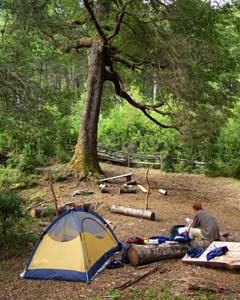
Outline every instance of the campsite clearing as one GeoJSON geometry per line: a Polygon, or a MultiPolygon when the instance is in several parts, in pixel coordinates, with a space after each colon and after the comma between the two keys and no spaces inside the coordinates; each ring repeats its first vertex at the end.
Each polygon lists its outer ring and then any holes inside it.
{"type": "MultiPolygon", "coordinates": [[[[91,202],[97,204],[95,208],[96,212],[109,222],[119,240],[124,241],[131,236],[138,236],[145,239],[155,236],[168,236],[172,225],[183,224],[186,217],[192,217],[191,202],[196,201],[201,201],[204,207],[210,211],[217,219],[222,233],[230,232],[230,237],[235,241],[240,241],[240,181],[226,178],[210,178],[203,175],[162,173],[158,170],[150,169],[148,176],[151,188],[148,200],[149,208],[156,216],[155,220],[151,220],[119,214],[111,213],[110,206],[118,205],[140,209],[145,209],[145,194],[140,190],[136,193],[119,193],[119,186],[125,182],[124,177],[107,184],[109,193],[101,193],[97,180],[78,182],[76,177],[72,176],[61,182],[54,182],[54,188],[59,206],[71,201],[80,205],[91,202]],[[94,193],[71,196],[76,189],[90,191],[94,193]],[[167,190],[167,195],[159,194],[159,189],[167,190]]],[[[79,282],[31,280],[19,280],[17,275],[23,271],[24,265],[34,245],[29,245],[25,252],[19,251],[18,257],[9,257],[7,253],[1,253],[0,274],[0,299],[30,300],[85,299],[99,300],[104,299],[152,299],[143,296],[155,291],[167,291],[172,294],[172,299],[226,299],[231,300],[240,299],[240,273],[226,269],[212,268],[182,263],[181,259],[171,259],[137,267],[126,265],[122,268],[112,269],[106,269],[96,276],[90,284],[79,282]],[[181,295],[187,298],[177,298],[181,295]],[[207,298],[200,298],[200,294],[207,298]]],[[[147,189],[145,169],[137,169],[115,166],[107,164],[102,164],[106,178],[128,173],[132,173],[132,179],[147,189]]],[[[21,192],[25,196],[40,192],[44,195],[41,202],[52,198],[51,189],[45,175],[48,170],[44,170],[38,186],[21,192]]],[[[65,171],[67,166],[58,166],[59,173],[65,171]]],[[[39,226],[39,232],[43,232],[43,228],[39,226]]],[[[38,224],[42,223],[41,217],[38,224]]],[[[154,299],[165,299],[159,297],[154,299]]]]}

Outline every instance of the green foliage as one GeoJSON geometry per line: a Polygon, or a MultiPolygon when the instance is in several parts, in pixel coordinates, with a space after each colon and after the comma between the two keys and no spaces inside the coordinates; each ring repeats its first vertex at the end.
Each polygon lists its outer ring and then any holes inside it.
{"type": "Polygon", "coordinates": [[[3,190],[1,191],[0,192],[0,222],[2,229],[2,233],[3,241],[6,242],[7,240],[7,233],[9,230],[9,228],[14,226],[16,221],[23,217],[22,211],[21,208],[21,200],[13,191],[9,190],[3,190]]]}
{"type": "MultiPolygon", "coordinates": [[[[203,172],[203,167],[199,168],[192,162],[196,160],[199,161],[205,159],[204,152],[200,153],[199,148],[199,142],[196,141],[197,148],[192,145],[186,145],[178,132],[172,129],[167,130],[160,128],[145,118],[144,115],[137,111],[127,104],[123,103],[117,107],[119,108],[111,111],[108,115],[101,119],[98,132],[99,136],[98,140],[100,145],[104,145],[110,149],[121,150],[127,152],[150,155],[155,155],[160,154],[163,158],[163,170],[169,172],[203,172]]],[[[206,150],[206,142],[203,148],[206,150]]]]}
{"type": "MultiPolygon", "coordinates": [[[[71,155],[71,147],[67,144],[72,143],[71,130],[69,122],[69,117],[71,110],[71,106],[80,95],[79,90],[85,81],[86,74],[83,72],[75,74],[75,68],[80,65],[84,67],[84,59],[77,59],[73,53],[62,57],[59,51],[49,48],[48,42],[44,41],[31,31],[25,35],[24,30],[20,32],[20,26],[16,26],[14,18],[15,13],[19,16],[27,6],[23,5],[18,0],[12,18],[6,17],[8,22],[3,21],[1,24],[4,28],[1,42],[0,53],[1,57],[0,68],[0,129],[1,133],[0,142],[0,151],[7,151],[10,155],[7,166],[16,167],[25,172],[32,172],[37,165],[43,164],[54,158],[66,162],[71,155]]],[[[5,1],[6,6],[11,5],[10,1],[5,1]]],[[[1,17],[4,17],[4,11],[1,11],[1,17]]]]}
{"type": "Polygon", "coordinates": [[[21,154],[21,158],[18,165],[19,169],[24,172],[28,173],[32,173],[34,170],[38,165],[39,164],[37,160],[36,161],[36,157],[31,148],[31,145],[27,144],[26,146],[25,144],[23,150],[21,154]]]}
{"type": "Polygon", "coordinates": [[[58,182],[63,181],[67,179],[72,175],[70,169],[69,171],[65,171],[63,172],[60,170],[56,170],[58,169],[52,171],[52,176],[54,180],[54,181],[58,182]]]}
{"type": "Polygon", "coordinates": [[[71,156],[71,146],[73,143],[71,140],[71,126],[69,118],[65,117],[64,117],[57,122],[57,130],[55,139],[56,143],[56,148],[55,153],[56,151],[56,157],[59,162],[66,162],[70,160],[71,156]]]}
{"type": "Polygon", "coordinates": [[[20,171],[19,169],[6,167],[0,167],[0,185],[3,187],[11,187],[11,189],[17,189],[29,187],[36,185],[38,181],[38,175],[34,173],[35,174],[26,174],[20,171]]]}
{"type": "Polygon", "coordinates": [[[239,158],[240,150],[239,138],[240,132],[239,120],[240,114],[239,104],[238,102],[232,111],[232,117],[228,119],[228,122],[219,130],[214,142],[213,152],[209,157],[211,160],[209,158],[208,173],[212,176],[220,176],[233,177],[239,179],[240,177],[240,162],[239,158]]]}
{"type": "Polygon", "coordinates": [[[3,281],[11,282],[15,279],[13,275],[8,271],[11,270],[11,267],[12,269],[14,264],[15,263],[4,260],[2,260],[0,263],[0,280],[3,281]]]}
{"type": "Polygon", "coordinates": [[[15,257],[19,255],[20,249],[23,249],[25,252],[31,250],[32,247],[36,242],[39,237],[40,232],[35,227],[33,230],[33,226],[37,226],[29,219],[29,217],[25,215],[24,217],[17,221],[17,222],[14,227],[9,228],[9,230],[7,234],[7,241],[8,242],[3,245],[1,245],[7,257],[15,257]],[[26,248],[30,246],[30,250],[26,248]]]}
{"type": "MultiPolygon", "coordinates": [[[[39,235],[39,226],[35,224],[36,220],[25,214],[22,208],[23,202],[25,200],[18,196],[14,191],[7,189],[2,189],[0,192],[0,256],[0,260],[8,258],[13,256],[17,257],[23,248],[25,252],[27,247],[35,243],[39,235]]],[[[1,268],[3,267],[0,263],[0,278],[1,276],[1,268]]]]}
{"type": "Polygon", "coordinates": [[[153,123],[148,120],[139,112],[135,110],[126,103],[118,106],[118,108],[111,111],[109,115],[101,120],[99,127],[99,144],[114,149],[118,149],[137,153],[154,154],[161,152],[163,155],[167,148],[174,144],[177,136],[177,132],[169,130],[168,132],[161,129],[153,123]]]}
{"type": "Polygon", "coordinates": [[[118,299],[121,295],[120,291],[116,290],[113,290],[109,292],[109,296],[113,298],[111,299],[116,299],[114,298],[118,299]]]}

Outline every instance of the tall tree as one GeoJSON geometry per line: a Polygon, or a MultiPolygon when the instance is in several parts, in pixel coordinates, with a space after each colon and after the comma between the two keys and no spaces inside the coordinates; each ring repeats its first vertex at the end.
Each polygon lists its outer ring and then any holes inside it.
{"type": "MultiPolygon", "coordinates": [[[[4,0],[5,6],[16,19],[15,24],[24,31],[32,31],[48,41],[53,46],[66,53],[74,50],[81,55],[89,55],[89,63],[86,100],[81,121],[80,131],[71,165],[85,174],[102,172],[97,158],[97,131],[104,83],[109,80],[114,86],[116,95],[122,98],[141,111],[147,117],[158,125],[164,128],[181,128],[187,118],[190,122],[193,118],[204,124],[209,116],[217,117],[217,112],[223,106],[228,107],[231,103],[232,91],[226,87],[230,80],[228,76],[220,77],[223,73],[227,74],[235,67],[229,52],[222,44],[222,39],[216,27],[221,20],[221,13],[205,1],[185,0],[165,1],[151,0],[147,1],[139,0],[118,0],[110,1],[106,0],[96,1],[84,0],[80,1],[54,0],[31,1],[27,0],[4,0]],[[156,99],[139,102],[135,101],[129,92],[132,81],[139,80],[144,85],[143,78],[148,78],[152,84],[157,84],[158,92],[156,99]],[[83,49],[89,49],[88,53],[83,49]]],[[[232,79],[231,86],[236,83],[232,79]]]]}

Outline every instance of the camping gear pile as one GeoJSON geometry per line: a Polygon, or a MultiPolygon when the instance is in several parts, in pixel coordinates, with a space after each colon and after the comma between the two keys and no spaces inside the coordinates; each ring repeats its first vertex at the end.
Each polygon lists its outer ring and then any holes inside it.
{"type": "MultiPolygon", "coordinates": [[[[74,281],[81,281],[89,283],[98,273],[106,267],[110,269],[123,267],[127,263],[136,266],[146,264],[157,261],[174,258],[183,258],[183,262],[205,265],[210,261],[214,265],[215,261],[220,266],[225,265],[228,258],[231,258],[230,268],[235,268],[240,269],[239,259],[240,249],[239,243],[224,244],[220,244],[216,247],[211,244],[209,248],[205,247],[194,247],[189,237],[189,218],[185,219],[186,225],[176,225],[171,228],[169,236],[152,236],[148,238],[135,236],[130,236],[124,243],[119,241],[108,223],[100,216],[95,212],[86,208],[73,207],[64,212],[55,219],[45,230],[37,242],[25,266],[24,270],[20,275],[21,279],[65,280],[74,281]],[[221,257],[219,264],[217,259],[221,257]]],[[[147,217],[141,213],[141,217],[153,220],[156,217],[147,217]]],[[[143,213],[150,212],[144,209],[143,213]]],[[[129,177],[130,174],[123,175],[129,177]]]]}
{"type": "Polygon", "coordinates": [[[130,262],[133,265],[160,260],[166,257],[171,258],[181,257],[187,252],[187,248],[175,246],[170,248],[164,247],[156,247],[166,243],[172,243],[176,244],[181,243],[188,242],[187,235],[183,229],[181,232],[181,225],[174,226],[171,231],[170,237],[159,236],[155,236],[145,239],[134,236],[128,238],[125,243],[119,242],[113,231],[105,220],[94,211],[81,208],[73,208],[63,213],[54,220],[45,230],[37,242],[25,266],[24,270],[20,275],[21,279],[67,280],[72,281],[81,281],[89,283],[99,271],[100,272],[106,265],[109,269],[122,267],[126,263],[130,262]],[[143,260],[141,256],[142,251],[149,251],[151,248],[151,254],[147,260],[143,260]],[[132,245],[141,245],[146,248],[133,248],[132,245]],[[115,253],[121,252],[121,257],[114,257],[115,253]],[[166,255],[166,249],[170,249],[172,253],[166,255]]]}

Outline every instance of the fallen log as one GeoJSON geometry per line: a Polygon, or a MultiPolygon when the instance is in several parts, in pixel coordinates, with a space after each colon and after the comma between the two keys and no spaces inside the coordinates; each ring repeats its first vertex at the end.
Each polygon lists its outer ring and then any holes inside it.
{"type": "Polygon", "coordinates": [[[163,243],[165,244],[155,245],[131,245],[131,246],[128,251],[128,258],[130,262],[131,265],[136,266],[150,263],[162,260],[181,258],[187,253],[189,246],[185,244],[171,244],[163,243]]]}
{"type": "MultiPolygon", "coordinates": [[[[58,206],[59,211],[59,215],[60,214],[72,208],[78,208],[91,209],[93,210],[97,208],[102,202],[103,201],[97,201],[93,202],[85,202],[81,204],[76,205],[74,202],[69,202],[59,207],[58,206]]],[[[33,217],[40,217],[53,216],[55,213],[55,208],[51,206],[46,206],[48,207],[35,207],[30,210],[30,215],[33,217]]]]}
{"type": "Polygon", "coordinates": [[[145,210],[133,208],[121,206],[116,205],[112,205],[110,210],[111,210],[112,213],[117,213],[129,216],[132,216],[146,219],[153,220],[155,219],[155,213],[148,210],[145,210]]]}
{"type": "MultiPolygon", "coordinates": [[[[30,211],[30,215],[33,217],[43,217],[52,216],[56,215],[56,212],[55,207],[47,207],[43,208],[32,208],[30,211]]],[[[60,215],[62,213],[68,209],[66,206],[61,206],[57,208],[60,215]]]]}
{"type": "Polygon", "coordinates": [[[24,210],[27,210],[25,211],[31,210],[31,209],[43,204],[50,202],[54,202],[53,201],[51,198],[50,200],[46,200],[38,203],[32,204],[24,210]]]}

